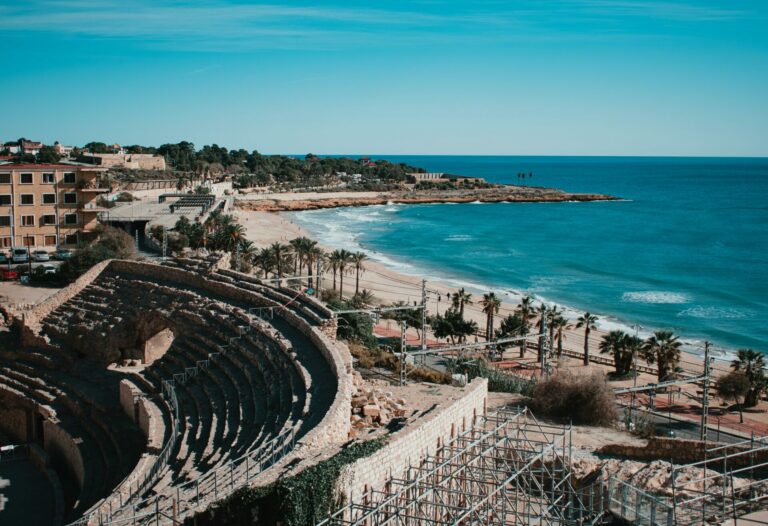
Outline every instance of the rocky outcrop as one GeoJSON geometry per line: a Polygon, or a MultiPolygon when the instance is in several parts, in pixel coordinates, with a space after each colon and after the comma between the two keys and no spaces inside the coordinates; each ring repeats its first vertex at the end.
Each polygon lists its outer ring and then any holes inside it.
{"type": "Polygon", "coordinates": [[[359,197],[346,197],[342,198],[330,196],[325,198],[320,195],[313,199],[289,200],[278,199],[238,200],[236,205],[243,210],[278,212],[283,211],[297,211],[354,206],[382,205],[391,203],[398,204],[462,203],[481,202],[486,203],[509,202],[553,202],[618,200],[616,197],[600,194],[574,194],[555,189],[528,187],[501,187],[486,189],[437,191],[406,191],[384,192],[374,197],[367,195],[359,197]]]}

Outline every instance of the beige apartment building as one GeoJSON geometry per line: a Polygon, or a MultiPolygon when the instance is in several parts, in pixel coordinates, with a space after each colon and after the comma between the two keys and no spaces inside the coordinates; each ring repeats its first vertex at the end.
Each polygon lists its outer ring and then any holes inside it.
{"type": "Polygon", "coordinates": [[[102,168],[73,166],[54,164],[50,165],[31,164],[27,165],[0,165],[0,249],[25,246],[46,248],[52,250],[59,246],[72,247],[83,241],[88,240],[97,224],[97,214],[104,210],[95,204],[99,194],[108,192],[109,188],[101,180],[102,168]]]}

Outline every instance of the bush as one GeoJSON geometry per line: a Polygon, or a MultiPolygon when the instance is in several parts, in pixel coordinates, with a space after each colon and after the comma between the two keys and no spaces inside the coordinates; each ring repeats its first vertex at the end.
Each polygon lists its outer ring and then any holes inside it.
{"type": "Polygon", "coordinates": [[[98,263],[110,259],[135,259],[137,255],[134,238],[124,231],[111,227],[100,227],[97,231],[99,238],[95,243],[80,248],[66,261],[61,266],[59,270],[62,276],[69,280],[74,280],[98,263]]]}
{"type": "Polygon", "coordinates": [[[466,374],[469,382],[475,378],[480,377],[488,379],[488,390],[492,392],[501,392],[521,394],[525,396],[531,396],[536,384],[536,380],[523,378],[492,367],[483,359],[466,360],[447,359],[448,368],[451,373],[455,373],[466,374]]]}
{"type": "Polygon", "coordinates": [[[565,421],[569,420],[576,424],[611,426],[615,424],[618,418],[614,395],[603,374],[599,373],[594,373],[590,375],[576,376],[566,372],[560,372],[554,376],[537,384],[533,391],[533,398],[531,406],[534,412],[553,418],[565,421]]]}

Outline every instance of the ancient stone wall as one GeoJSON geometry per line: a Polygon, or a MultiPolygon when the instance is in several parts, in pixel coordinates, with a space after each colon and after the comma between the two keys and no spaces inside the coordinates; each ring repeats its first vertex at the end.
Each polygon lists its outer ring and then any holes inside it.
{"type": "Polygon", "coordinates": [[[394,435],[387,445],[369,457],[363,458],[346,467],[340,477],[337,489],[346,497],[346,502],[357,500],[363,495],[367,488],[381,488],[390,476],[400,476],[409,465],[417,464],[420,459],[436,451],[439,440],[446,441],[451,435],[459,432],[471,423],[473,418],[484,413],[488,393],[486,379],[476,378],[465,389],[463,396],[449,405],[441,408],[430,417],[414,423],[394,435]]]}
{"type": "MultiPolygon", "coordinates": [[[[716,445],[711,442],[705,443],[698,440],[690,440],[659,437],[651,437],[645,446],[638,446],[619,444],[609,444],[596,451],[596,454],[648,461],[660,460],[669,461],[678,464],[685,464],[704,461],[706,456],[710,460],[716,457],[749,451],[749,447],[737,446],[731,446],[720,449],[715,453],[707,453],[707,448],[711,449],[716,445]]],[[[736,456],[729,459],[727,464],[731,467],[741,467],[768,462],[768,451],[762,450],[755,453],[736,456]]]]}
{"type": "Polygon", "coordinates": [[[78,488],[83,488],[85,480],[85,469],[82,454],[74,438],[69,435],[65,430],[50,420],[46,420],[43,424],[44,432],[44,449],[50,456],[54,465],[60,468],[64,468],[72,474],[78,483],[78,488]]]}

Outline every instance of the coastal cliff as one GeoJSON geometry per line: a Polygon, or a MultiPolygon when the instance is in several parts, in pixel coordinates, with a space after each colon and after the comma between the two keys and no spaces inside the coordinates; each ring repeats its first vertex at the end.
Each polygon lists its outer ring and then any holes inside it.
{"type": "Polygon", "coordinates": [[[348,191],[342,195],[335,193],[316,193],[309,196],[296,196],[292,199],[290,194],[280,194],[276,196],[250,196],[246,198],[238,198],[236,202],[238,207],[245,210],[277,212],[286,211],[296,211],[355,206],[381,205],[390,203],[403,204],[459,203],[481,202],[486,203],[509,202],[556,202],[577,201],[581,202],[617,200],[617,197],[601,194],[570,193],[555,189],[534,187],[513,187],[509,186],[484,189],[459,190],[396,191],[379,193],[363,192],[357,197],[348,191]]]}

